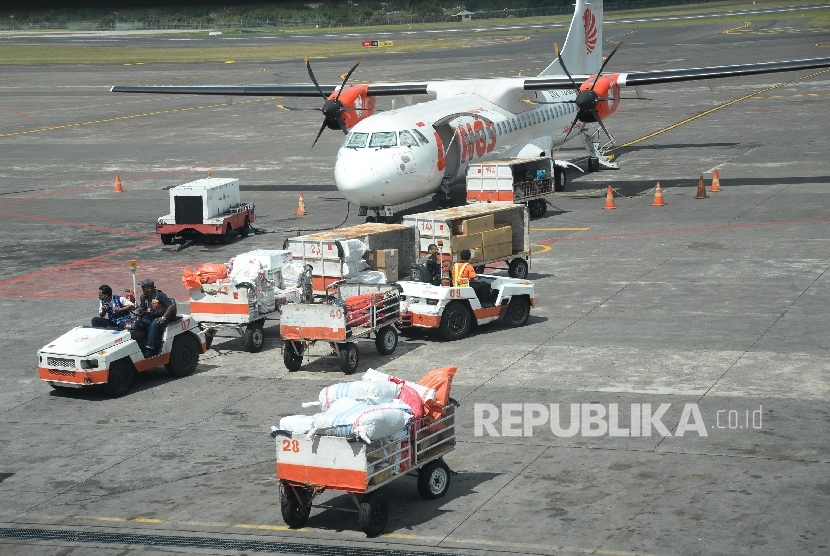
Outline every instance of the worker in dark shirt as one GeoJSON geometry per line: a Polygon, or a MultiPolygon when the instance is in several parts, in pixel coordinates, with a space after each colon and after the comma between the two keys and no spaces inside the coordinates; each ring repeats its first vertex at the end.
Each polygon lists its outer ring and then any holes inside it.
{"type": "Polygon", "coordinates": [[[163,292],[155,287],[153,280],[145,279],[140,284],[143,293],[140,298],[139,305],[141,314],[140,329],[146,328],[146,342],[143,350],[145,357],[152,356],[160,346],[161,329],[176,315],[176,303],[163,292]]]}
{"type": "Polygon", "coordinates": [[[424,264],[428,271],[430,278],[430,283],[437,286],[441,286],[441,262],[439,259],[439,251],[437,245],[433,244],[429,244],[427,251],[427,254],[419,260],[419,263],[424,264]]]}

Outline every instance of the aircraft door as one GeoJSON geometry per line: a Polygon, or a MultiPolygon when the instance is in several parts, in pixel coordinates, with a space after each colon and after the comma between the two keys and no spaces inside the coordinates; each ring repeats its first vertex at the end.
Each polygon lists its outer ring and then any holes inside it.
{"type": "Polygon", "coordinates": [[[454,182],[460,168],[460,147],[455,130],[447,123],[435,127],[435,135],[438,151],[438,169],[443,171],[444,177],[444,181],[454,182]]]}

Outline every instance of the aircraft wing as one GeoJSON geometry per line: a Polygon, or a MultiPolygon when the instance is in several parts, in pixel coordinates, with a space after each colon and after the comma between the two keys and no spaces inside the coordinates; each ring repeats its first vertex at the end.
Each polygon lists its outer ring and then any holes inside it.
{"type": "MultiPolygon", "coordinates": [[[[117,93],[131,93],[215,95],[228,96],[262,96],[321,97],[321,92],[327,97],[341,86],[339,85],[321,85],[319,90],[313,85],[276,85],[220,86],[184,86],[162,85],[116,85],[111,87],[110,91],[117,93]]],[[[387,96],[427,94],[427,83],[383,83],[368,85],[368,92],[370,96],[387,96]]]]}
{"type": "MultiPolygon", "coordinates": [[[[619,86],[637,86],[742,76],[793,71],[804,71],[830,67],[830,58],[814,58],[787,61],[765,62],[749,64],[668,70],[658,70],[643,72],[620,73],[616,81],[619,86]]],[[[531,90],[573,89],[573,83],[565,76],[553,76],[547,77],[527,78],[524,83],[524,90],[531,90]]],[[[592,76],[574,75],[574,81],[579,85],[592,76]]]]}

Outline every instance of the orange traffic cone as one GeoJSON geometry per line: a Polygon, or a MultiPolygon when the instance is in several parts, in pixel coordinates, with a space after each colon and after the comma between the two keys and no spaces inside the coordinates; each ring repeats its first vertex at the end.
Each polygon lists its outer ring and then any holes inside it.
{"type": "Polygon", "coordinates": [[[651,206],[666,206],[666,203],[664,201],[660,183],[658,180],[656,187],[654,196],[654,200],[651,206]]]}
{"type": "Polygon", "coordinates": [[[714,172],[711,185],[710,192],[719,192],[723,191],[719,188],[719,170],[716,168],[714,172]]]}
{"type": "Polygon", "coordinates": [[[212,177],[211,175],[211,171],[208,171],[207,174],[208,175],[205,177],[210,178],[212,177]]]}
{"type": "Polygon", "coordinates": [[[615,209],[617,208],[614,201],[613,190],[609,183],[607,190],[606,201],[604,209],[615,209]]]}
{"type": "Polygon", "coordinates": [[[703,199],[708,198],[705,187],[703,177],[701,174],[699,181],[697,190],[696,199],[703,199]]]}
{"type": "Polygon", "coordinates": [[[114,192],[119,193],[123,193],[123,189],[119,174],[120,173],[116,172],[115,181],[115,185],[114,192]]]}
{"type": "Polygon", "coordinates": [[[308,214],[305,207],[304,197],[302,193],[301,192],[299,199],[297,213],[295,213],[299,216],[303,216],[308,214]]]}

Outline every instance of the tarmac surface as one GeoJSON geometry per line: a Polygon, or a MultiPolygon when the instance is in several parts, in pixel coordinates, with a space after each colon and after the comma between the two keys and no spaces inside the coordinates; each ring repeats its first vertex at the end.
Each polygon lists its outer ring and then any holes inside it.
{"type": "MultiPolygon", "coordinates": [[[[178,84],[305,83],[307,77],[302,61],[114,66],[4,67],[0,79],[0,348],[6,361],[0,380],[0,551],[5,554],[425,554],[827,554],[830,546],[829,358],[830,266],[830,168],[827,156],[830,72],[799,76],[782,74],[700,83],[645,88],[652,101],[628,101],[605,123],[620,143],[621,170],[569,175],[569,186],[545,217],[532,221],[532,268],[537,304],[525,328],[484,325],[461,342],[449,343],[428,334],[410,334],[391,357],[380,357],[369,342],[361,345],[361,365],[413,380],[438,366],[458,365],[452,396],[460,401],[458,448],[445,459],[455,473],[446,498],[421,501],[411,477],[385,487],[391,510],[386,535],[367,540],[353,514],[316,509],[303,530],[290,530],[281,522],[271,426],[315,398],[320,388],[345,379],[333,358],[316,359],[290,374],[282,364],[277,327],[266,328],[266,347],[258,354],[245,353],[241,338],[217,338],[193,375],[175,380],[160,370],[139,376],[132,394],[113,400],[96,391],[57,392],[37,378],[36,350],[95,314],[97,285],[109,282],[116,292],[132,285],[127,261],[138,259],[138,279],[149,277],[188,308],[180,270],[257,248],[277,248],[295,232],[362,222],[333,186],[332,163],[341,135],[330,130],[309,150],[320,123],[315,113],[280,111],[276,99],[232,99],[109,94],[110,84],[178,84]],[[168,188],[206,175],[241,179],[243,200],[257,204],[257,226],[269,233],[179,250],[162,246],[154,232],[155,218],[168,212],[168,188]],[[559,404],[560,427],[592,410],[617,414],[619,433],[594,435],[585,418],[574,435],[554,434],[547,421],[524,433],[521,411],[507,404],[559,404]],[[723,191],[695,200],[698,175],[709,179],[718,167],[723,191]],[[475,413],[494,407],[520,421],[499,420],[477,433],[475,413]],[[617,189],[616,210],[602,210],[606,185],[617,189]],[[652,187],[661,182],[667,207],[652,207],[652,187]],[[309,216],[294,215],[302,191],[309,216]],[[115,172],[123,181],[124,193],[112,192],[115,172]]],[[[612,71],[679,68],[825,56],[830,34],[802,29],[803,20],[781,18],[730,33],[720,24],[606,29],[604,51],[625,42],[610,64],[612,71]]],[[[536,74],[549,63],[564,30],[514,39],[483,37],[475,48],[402,55],[371,54],[354,75],[356,80],[387,81],[536,74]]],[[[354,60],[334,57],[311,62],[320,82],[336,81],[354,60]]],[[[559,155],[579,162],[585,152],[573,141],[559,155]]],[[[349,509],[349,497],[328,492],[322,500],[349,509]]],[[[429,199],[404,207],[410,211],[433,208],[429,199]]]]}

